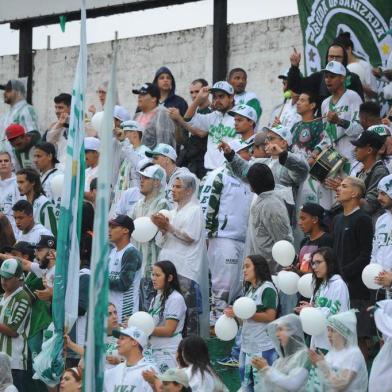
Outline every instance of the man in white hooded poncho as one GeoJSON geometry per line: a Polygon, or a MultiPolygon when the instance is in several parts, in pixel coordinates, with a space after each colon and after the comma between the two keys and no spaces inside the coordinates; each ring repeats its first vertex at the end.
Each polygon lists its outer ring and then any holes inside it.
{"type": "Polygon", "coordinates": [[[362,353],[358,346],[357,329],[357,320],[354,309],[328,317],[327,321],[328,327],[328,336],[331,345],[331,349],[324,357],[323,355],[311,350],[309,356],[311,361],[317,368],[318,379],[309,380],[307,386],[308,390],[315,391],[334,391],[357,392],[367,392],[368,378],[366,363],[362,353]]]}
{"type": "Polygon", "coordinates": [[[158,213],[152,217],[153,222],[157,225],[160,231],[157,236],[157,244],[162,248],[159,255],[158,260],[170,260],[176,266],[180,284],[188,310],[187,328],[189,333],[197,334],[205,336],[208,334],[209,305],[208,290],[208,264],[204,232],[204,216],[196,195],[197,179],[193,174],[180,174],[173,184],[173,201],[177,203],[177,207],[168,213],[168,217],[158,213]]]}
{"type": "Polygon", "coordinates": [[[252,361],[253,366],[260,370],[262,382],[260,390],[279,392],[291,391],[296,392],[305,391],[305,387],[309,372],[310,364],[307,347],[305,343],[302,326],[298,315],[290,314],[271,322],[267,328],[268,335],[274,343],[275,349],[279,353],[279,357],[270,367],[264,358],[259,357],[255,357],[252,361]]]}

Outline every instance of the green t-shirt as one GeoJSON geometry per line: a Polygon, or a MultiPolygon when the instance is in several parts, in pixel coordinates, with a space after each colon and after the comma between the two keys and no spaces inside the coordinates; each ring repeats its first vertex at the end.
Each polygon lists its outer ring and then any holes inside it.
{"type": "Polygon", "coordinates": [[[321,141],[323,137],[323,124],[321,120],[314,120],[310,122],[305,122],[301,121],[297,123],[293,126],[291,130],[292,134],[292,144],[296,150],[299,150],[304,153],[308,158],[315,148],[321,141]]]}

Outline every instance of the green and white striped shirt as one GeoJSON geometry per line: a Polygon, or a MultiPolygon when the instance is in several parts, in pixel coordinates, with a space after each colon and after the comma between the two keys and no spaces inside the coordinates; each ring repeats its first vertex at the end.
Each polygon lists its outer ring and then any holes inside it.
{"type": "Polygon", "coordinates": [[[0,324],[3,324],[18,333],[18,337],[10,337],[0,332],[0,352],[5,353],[11,357],[11,368],[14,369],[26,370],[27,362],[27,338],[30,326],[31,306],[30,298],[27,292],[21,286],[12,293],[12,294],[5,298],[3,294],[0,298],[0,324]]]}

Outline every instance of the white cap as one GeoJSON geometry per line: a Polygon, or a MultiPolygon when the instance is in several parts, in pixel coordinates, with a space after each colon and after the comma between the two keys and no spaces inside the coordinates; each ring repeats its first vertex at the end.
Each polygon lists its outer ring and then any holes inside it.
{"type": "Polygon", "coordinates": [[[346,76],[346,70],[345,66],[341,63],[336,61],[333,61],[329,62],[323,71],[332,73],[338,75],[346,76]]]}
{"type": "Polygon", "coordinates": [[[230,95],[234,95],[234,89],[231,84],[226,81],[217,81],[210,90],[210,92],[223,91],[230,95]]]}
{"type": "Polygon", "coordinates": [[[128,121],[123,121],[120,126],[124,131],[135,131],[144,132],[145,129],[141,124],[134,120],[126,120],[128,121]]]}
{"type": "Polygon", "coordinates": [[[255,123],[257,122],[257,114],[254,108],[248,105],[244,104],[242,104],[235,106],[235,107],[227,113],[232,116],[233,116],[237,114],[241,116],[245,117],[249,119],[255,123]]]}
{"type": "Polygon", "coordinates": [[[18,260],[12,258],[4,260],[0,268],[0,276],[6,279],[8,279],[14,277],[21,277],[23,276],[23,272],[21,263],[18,260]]]}
{"type": "Polygon", "coordinates": [[[149,178],[163,182],[161,181],[166,178],[165,177],[166,175],[164,170],[161,166],[157,165],[151,165],[153,166],[149,166],[142,171],[139,171],[138,173],[143,176],[149,178]]]}
{"type": "Polygon", "coordinates": [[[124,107],[117,105],[115,105],[113,112],[113,117],[123,122],[129,120],[130,120],[130,115],[128,111],[124,107]]]}
{"type": "Polygon", "coordinates": [[[177,155],[175,149],[171,146],[167,144],[161,143],[160,143],[151,151],[146,151],[145,154],[146,156],[151,158],[157,155],[161,155],[165,156],[169,158],[175,162],[177,158],[177,155]]]}
{"type": "Polygon", "coordinates": [[[189,387],[189,379],[187,375],[183,369],[173,368],[169,369],[168,369],[162,374],[158,375],[158,378],[162,381],[171,382],[175,382],[187,388],[189,387]]]}
{"type": "Polygon", "coordinates": [[[247,148],[251,146],[244,142],[239,139],[234,139],[229,142],[229,144],[230,148],[236,153],[237,153],[242,150],[247,148]]]}
{"type": "Polygon", "coordinates": [[[131,326],[132,327],[122,328],[118,330],[114,330],[112,331],[112,335],[117,338],[118,338],[122,335],[128,336],[129,337],[138,342],[141,347],[144,348],[147,344],[148,339],[145,333],[137,327],[131,326]]]}
{"type": "Polygon", "coordinates": [[[99,139],[94,137],[85,137],[84,142],[85,151],[90,150],[95,151],[99,151],[100,147],[100,143],[101,143],[99,139]]]}
{"type": "Polygon", "coordinates": [[[264,127],[263,130],[267,130],[273,132],[278,135],[287,142],[290,147],[292,140],[292,138],[291,131],[279,124],[272,127],[264,127]]]}

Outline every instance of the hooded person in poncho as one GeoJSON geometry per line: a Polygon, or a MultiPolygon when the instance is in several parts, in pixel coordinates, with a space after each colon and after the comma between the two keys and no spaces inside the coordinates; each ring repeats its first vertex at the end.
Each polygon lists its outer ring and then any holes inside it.
{"type": "Polygon", "coordinates": [[[323,355],[311,350],[309,356],[311,361],[317,368],[318,379],[313,380],[313,385],[307,384],[308,391],[332,391],[359,392],[366,392],[368,384],[368,374],[365,360],[361,351],[358,346],[357,329],[357,320],[354,309],[328,317],[327,321],[328,329],[328,338],[331,345],[331,349],[324,357],[323,355]]]}
{"type": "Polygon", "coordinates": [[[293,314],[289,314],[278,319],[270,323],[267,328],[268,335],[274,343],[275,349],[279,353],[279,357],[270,367],[263,358],[257,357],[253,359],[252,364],[259,369],[262,375],[261,379],[263,380],[261,390],[266,391],[282,392],[287,391],[305,391],[305,387],[308,376],[310,364],[307,347],[304,340],[304,335],[299,317],[293,314]]]}
{"type": "Polygon", "coordinates": [[[392,360],[392,300],[384,300],[377,302],[374,317],[377,328],[382,334],[384,340],[384,344],[374,360],[372,366],[369,378],[369,392],[392,392],[392,366],[391,368],[392,360]]]}

